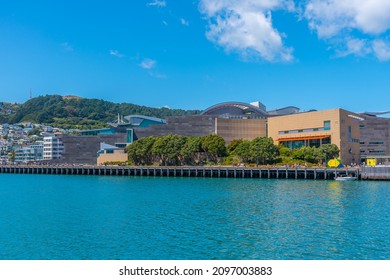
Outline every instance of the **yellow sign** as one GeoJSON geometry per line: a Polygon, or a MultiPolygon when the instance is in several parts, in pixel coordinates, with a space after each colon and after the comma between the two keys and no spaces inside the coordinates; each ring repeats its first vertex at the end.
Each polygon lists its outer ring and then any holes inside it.
{"type": "Polygon", "coordinates": [[[335,168],[339,167],[339,166],[341,163],[339,159],[333,159],[329,160],[327,164],[329,168],[330,167],[335,168]]]}
{"type": "Polygon", "coordinates": [[[376,166],[377,164],[377,160],[375,159],[367,159],[366,165],[369,166],[376,166]]]}

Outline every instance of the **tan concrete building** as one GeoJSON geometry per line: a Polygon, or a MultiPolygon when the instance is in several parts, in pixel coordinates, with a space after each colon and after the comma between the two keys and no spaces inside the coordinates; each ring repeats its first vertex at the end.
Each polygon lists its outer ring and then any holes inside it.
{"type": "Polygon", "coordinates": [[[104,143],[101,143],[101,146],[97,156],[97,165],[104,165],[105,163],[116,162],[124,162],[128,161],[128,155],[125,151],[124,149],[119,148],[115,146],[104,143]]]}
{"type": "Polygon", "coordinates": [[[340,158],[343,164],[360,163],[360,132],[359,125],[362,119],[358,114],[341,109],[332,109],[328,110],[307,112],[283,116],[268,117],[268,136],[273,138],[275,144],[281,144],[292,149],[304,146],[314,146],[318,147],[324,144],[334,144],[338,146],[340,150],[340,158]]]}

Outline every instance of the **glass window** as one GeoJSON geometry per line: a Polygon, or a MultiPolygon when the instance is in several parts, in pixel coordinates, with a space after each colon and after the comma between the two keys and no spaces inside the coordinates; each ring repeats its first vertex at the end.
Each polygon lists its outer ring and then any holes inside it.
{"type": "Polygon", "coordinates": [[[331,137],[327,137],[327,138],[322,139],[322,143],[323,145],[326,144],[331,144],[331,137]]]}
{"type": "Polygon", "coordinates": [[[328,120],[329,121],[324,121],[324,130],[330,130],[331,128],[330,121],[328,120]]]}

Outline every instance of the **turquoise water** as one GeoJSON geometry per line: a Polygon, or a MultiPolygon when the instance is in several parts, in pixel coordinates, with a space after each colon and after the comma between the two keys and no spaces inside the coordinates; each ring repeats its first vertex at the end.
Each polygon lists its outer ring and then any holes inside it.
{"type": "Polygon", "coordinates": [[[248,179],[168,178],[38,175],[0,174],[0,259],[227,259],[390,259],[390,182],[354,182],[248,179]]]}

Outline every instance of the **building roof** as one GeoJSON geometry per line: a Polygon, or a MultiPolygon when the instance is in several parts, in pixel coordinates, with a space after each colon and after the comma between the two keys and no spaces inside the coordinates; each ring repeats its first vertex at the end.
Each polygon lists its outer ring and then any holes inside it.
{"type": "Polygon", "coordinates": [[[293,114],[298,113],[300,109],[294,106],[290,106],[278,109],[275,109],[270,111],[266,111],[265,106],[259,102],[255,102],[250,104],[242,102],[223,102],[225,103],[220,103],[212,106],[208,108],[201,113],[203,115],[233,116],[262,116],[260,117],[277,116],[293,114]],[[260,104],[256,107],[255,104],[260,104]]]}
{"type": "Polygon", "coordinates": [[[124,117],[126,119],[131,123],[132,121],[132,119],[140,119],[152,121],[162,123],[166,123],[166,121],[164,119],[153,117],[142,115],[129,115],[124,117]]]}
{"type": "Polygon", "coordinates": [[[201,113],[203,115],[217,115],[221,116],[223,115],[242,116],[246,116],[250,115],[255,116],[264,116],[264,117],[268,115],[267,112],[253,105],[247,103],[239,102],[223,102],[225,103],[220,103],[212,106],[208,108],[201,113]]]}
{"type": "Polygon", "coordinates": [[[377,117],[375,116],[389,114],[390,112],[390,111],[383,111],[381,112],[365,112],[361,114],[366,115],[377,117]]]}
{"type": "Polygon", "coordinates": [[[281,108],[268,111],[268,115],[273,116],[277,116],[293,114],[298,113],[300,109],[297,107],[293,106],[289,106],[287,107],[281,108]]]}
{"type": "Polygon", "coordinates": [[[119,150],[122,148],[119,148],[113,145],[107,144],[103,142],[101,143],[100,144],[100,150],[108,150],[106,149],[113,150],[119,150]]]}

